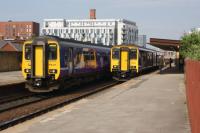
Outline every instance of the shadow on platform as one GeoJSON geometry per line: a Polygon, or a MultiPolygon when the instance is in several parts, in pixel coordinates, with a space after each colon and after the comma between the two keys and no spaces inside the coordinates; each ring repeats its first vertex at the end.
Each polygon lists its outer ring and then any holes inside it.
{"type": "Polygon", "coordinates": [[[178,67],[179,66],[172,66],[174,67],[169,68],[171,67],[165,67],[162,71],[161,69],[160,74],[183,74],[184,73],[183,69],[178,67]]]}

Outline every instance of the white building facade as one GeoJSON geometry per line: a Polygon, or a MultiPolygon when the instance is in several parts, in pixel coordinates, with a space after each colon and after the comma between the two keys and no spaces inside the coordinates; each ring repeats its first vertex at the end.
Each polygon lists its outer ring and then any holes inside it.
{"type": "Polygon", "coordinates": [[[133,44],[137,43],[138,35],[138,27],[137,27],[135,22],[133,22],[123,19],[91,19],[75,20],[55,19],[45,19],[43,25],[42,31],[42,35],[49,35],[58,36],[62,38],[67,38],[82,41],[94,43],[101,43],[105,45],[110,45],[129,44],[133,44]]]}

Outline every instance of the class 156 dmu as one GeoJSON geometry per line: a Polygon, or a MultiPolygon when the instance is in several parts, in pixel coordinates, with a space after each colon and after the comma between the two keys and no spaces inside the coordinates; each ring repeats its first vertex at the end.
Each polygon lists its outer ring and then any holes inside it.
{"type": "Polygon", "coordinates": [[[132,44],[128,45],[117,45],[112,47],[111,50],[111,63],[110,70],[112,73],[114,79],[121,81],[125,81],[129,79],[135,75],[143,71],[150,69],[157,68],[159,65],[161,58],[162,57],[160,52],[142,47],[132,44]]]}
{"type": "Polygon", "coordinates": [[[92,44],[90,43],[77,41],[69,39],[62,39],[58,37],[46,36],[40,36],[42,37],[37,37],[26,41],[23,46],[22,72],[24,77],[26,80],[26,88],[33,92],[48,92],[59,89],[63,88],[68,85],[73,84],[77,82],[81,82],[85,80],[98,78],[107,74],[111,72],[109,71],[110,63],[110,47],[97,44],[92,44]]]}

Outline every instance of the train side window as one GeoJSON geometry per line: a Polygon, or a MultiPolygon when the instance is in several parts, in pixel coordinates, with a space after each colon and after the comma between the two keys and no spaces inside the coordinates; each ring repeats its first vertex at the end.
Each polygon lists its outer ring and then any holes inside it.
{"type": "Polygon", "coordinates": [[[113,49],[112,54],[112,58],[115,59],[119,59],[120,55],[120,53],[119,49],[113,49]]]}
{"type": "Polygon", "coordinates": [[[104,61],[107,62],[108,62],[108,56],[106,55],[104,55],[104,61]]]}
{"type": "Polygon", "coordinates": [[[55,45],[49,45],[49,60],[56,60],[57,58],[57,46],[55,45]]]}
{"type": "Polygon", "coordinates": [[[89,52],[85,51],[83,51],[84,59],[85,61],[90,60],[90,57],[89,52]]]}
{"type": "Polygon", "coordinates": [[[131,49],[130,52],[130,59],[137,59],[137,50],[135,49],[131,49]]]}
{"type": "Polygon", "coordinates": [[[94,60],[95,59],[94,54],[94,52],[90,52],[90,60],[94,60]]]}
{"type": "Polygon", "coordinates": [[[72,48],[69,48],[68,51],[68,60],[70,63],[73,59],[73,52],[72,48]]]}
{"type": "Polygon", "coordinates": [[[64,54],[64,66],[67,67],[68,63],[68,51],[66,50],[64,54]]]}
{"type": "Polygon", "coordinates": [[[27,45],[25,45],[25,58],[26,60],[30,60],[31,58],[31,46],[27,45]]]}
{"type": "Polygon", "coordinates": [[[139,53],[139,64],[141,67],[142,63],[142,56],[140,51],[139,53]]]}
{"type": "Polygon", "coordinates": [[[64,60],[67,61],[68,57],[68,51],[65,51],[64,56],[64,60]]]}
{"type": "Polygon", "coordinates": [[[76,58],[76,62],[74,63],[79,64],[81,61],[81,57],[82,53],[79,51],[78,53],[77,51],[76,58]]]}

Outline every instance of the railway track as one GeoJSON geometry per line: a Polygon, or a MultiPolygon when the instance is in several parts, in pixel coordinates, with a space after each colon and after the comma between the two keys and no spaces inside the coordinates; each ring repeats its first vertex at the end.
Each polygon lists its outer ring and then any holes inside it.
{"type": "Polygon", "coordinates": [[[25,97],[33,95],[35,93],[32,93],[28,91],[24,88],[24,83],[17,83],[15,84],[0,86],[0,105],[6,103],[20,99],[21,99],[25,97]]]}
{"type": "Polygon", "coordinates": [[[118,84],[118,82],[114,81],[108,81],[104,82],[100,81],[102,82],[96,84],[92,83],[90,85],[86,85],[81,87],[78,87],[74,89],[59,91],[58,92],[41,95],[35,95],[14,101],[3,103],[5,104],[0,104],[0,130],[2,130],[15,125],[22,122],[50,111],[68,104],[75,101],[93,94],[111,87],[118,84]]]}
{"type": "MultiPolygon", "coordinates": [[[[23,93],[18,93],[10,95],[4,96],[2,97],[1,95],[0,100],[0,107],[3,103],[4,104],[14,101],[28,97],[35,95],[32,93],[25,93],[21,92],[23,93]]],[[[1,111],[1,106],[0,109],[1,111]]]]}
{"type": "Polygon", "coordinates": [[[17,108],[31,104],[37,102],[39,102],[45,99],[50,98],[48,97],[41,96],[34,94],[29,94],[31,95],[20,96],[13,99],[5,102],[2,104],[0,104],[0,113],[1,113],[17,108]]]}

